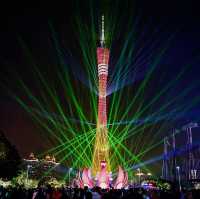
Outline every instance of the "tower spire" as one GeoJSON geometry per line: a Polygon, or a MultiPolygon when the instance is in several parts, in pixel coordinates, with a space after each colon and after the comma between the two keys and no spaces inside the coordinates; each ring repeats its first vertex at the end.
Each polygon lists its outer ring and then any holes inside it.
{"type": "Polygon", "coordinates": [[[101,47],[104,47],[105,43],[105,37],[104,24],[104,15],[102,15],[101,20],[101,36],[100,41],[101,47]]]}

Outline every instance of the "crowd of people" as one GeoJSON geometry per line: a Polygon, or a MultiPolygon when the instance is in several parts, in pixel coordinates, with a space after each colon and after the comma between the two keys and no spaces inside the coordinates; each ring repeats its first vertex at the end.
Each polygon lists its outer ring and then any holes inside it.
{"type": "Polygon", "coordinates": [[[171,192],[156,190],[147,190],[140,188],[132,188],[125,190],[126,189],[116,190],[112,189],[108,190],[103,190],[98,187],[96,187],[90,190],[86,186],[84,189],[63,187],[61,188],[53,188],[50,186],[42,186],[35,189],[26,189],[20,186],[15,188],[11,187],[4,188],[0,186],[0,199],[133,199],[188,199],[200,199],[200,191],[198,190],[185,191],[181,192],[177,191],[171,191],[171,192]]]}

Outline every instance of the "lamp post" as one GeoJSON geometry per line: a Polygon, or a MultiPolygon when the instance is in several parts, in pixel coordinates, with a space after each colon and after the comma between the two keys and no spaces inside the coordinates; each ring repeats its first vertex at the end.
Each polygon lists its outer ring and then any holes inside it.
{"type": "Polygon", "coordinates": [[[71,181],[70,176],[72,169],[73,168],[69,168],[68,172],[69,176],[69,187],[70,185],[70,179],[71,181]]]}
{"type": "Polygon", "coordinates": [[[31,167],[31,165],[27,165],[27,169],[26,178],[27,183],[28,182],[29,174],[29,170],[31,167]]]}
{"type": "Polygon", "coordinates": [[[178,177],[179,189],[180,193],[182,189],[181,186],[181,182],[180,171],[180,167],[178,165],[176,168],[177,170],[178,177]]]}
{"type": "Polygon", "coordinates": [[[147,174],[148,178],[151,178],[152,174],[153,173],[148,172],[147,174]]]}
{"type": "Polygon", "coordinates": [[[140,168],[137,169],[138,173],[137,172],[138,177],[139,185],[141,184],[141,174],[142,176],[140,168]]]}

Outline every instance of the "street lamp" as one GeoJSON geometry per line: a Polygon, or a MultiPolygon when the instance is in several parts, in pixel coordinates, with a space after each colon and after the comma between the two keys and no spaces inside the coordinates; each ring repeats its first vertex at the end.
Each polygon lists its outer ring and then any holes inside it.
{"type": "Polygon", "coordinates": [[[29,170],[31,167],[31,165],[27,165],[27,169],[26,178],[27,183],[28,182],[29,174],[29,170]]]}
{"type": "Polygon", "coordinates": [[[178,166],[176,167],[178,176],[179,188],[180,193],[182,189],[181,186],[181,182],[180,171],[180,167],[178,166]]]}
{"type": "Polygon", "coordinates": [[[137,169],[138,173],[136,174],[138,177],[139,184],[141,184],[141,176],[144,174],[142,173],[141,172],[140,168],[139,168],[137,169]]]}
{"type": "Polygon", "coordinates": [[[70,185],[70,176],[71,172],[73,169],[74,168],[69,168],[68,172],[69,176],[69,187],[70,185]]]}
{"type": "Polygon", "coordinates": [[[148,172],[147,174],[148,178],[151,178],[152,174],[153,173],[148,172]]]}

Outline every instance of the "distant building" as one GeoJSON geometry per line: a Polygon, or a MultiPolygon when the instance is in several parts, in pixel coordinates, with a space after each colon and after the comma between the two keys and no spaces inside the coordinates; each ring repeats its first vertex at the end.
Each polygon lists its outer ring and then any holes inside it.
{"type": "Polygon", "coordinates": [[[23,159],[23,161],[22,168],[27,171],[27,174],[29,178],[38,178],[38,179],[45,176],[52,177],[58,177],[59,175],[59,167],[61,166],[60,163],[57,163],[55,158],[54,156],[46,155],[44,159],[39,159],[35,157],[34,153],[29,153],[31,154],[27,157],[29,158],[23,159]]]}

